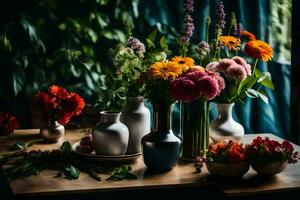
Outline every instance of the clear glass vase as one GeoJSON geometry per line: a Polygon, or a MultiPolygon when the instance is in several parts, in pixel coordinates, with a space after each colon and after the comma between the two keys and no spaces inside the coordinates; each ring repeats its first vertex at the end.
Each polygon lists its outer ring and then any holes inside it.
{"type": "Polygon", "coordinates": [[[182,107],[181,114],[181,132],[183,141],[182,148],[181,159],[188,161],[193,161],[199,156],[204,155],[208,148],[209,142],[209,122],[208,101],[197,100],[189,103],[182,102],[181,109],[182,107]]]}

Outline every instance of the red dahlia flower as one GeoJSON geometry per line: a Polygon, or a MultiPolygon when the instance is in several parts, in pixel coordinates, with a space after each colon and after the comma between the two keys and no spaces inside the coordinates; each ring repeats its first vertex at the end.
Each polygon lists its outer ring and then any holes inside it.
{"type": "Polygon", "coordinates": [[[0,135],[6,135],[10,133],[13,133],[15,129],[19,128],[19,124],[16,117],[13,115],[9,113],[0,112],[0,135]]]}

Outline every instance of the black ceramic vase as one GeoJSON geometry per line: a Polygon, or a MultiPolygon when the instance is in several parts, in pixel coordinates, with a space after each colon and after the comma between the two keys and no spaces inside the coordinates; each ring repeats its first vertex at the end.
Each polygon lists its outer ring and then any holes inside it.
{"type": "Polygon", "coordinates": [[[173,105],[163,104],[155,104],[153,107],[153,127],[151,132],[142,138],[142,147],[144,162],[147,167],[152,170],[159,171],[168,171],[172,169],[176,164],[179,158],[180,152],[181,140],[176,136],[174,134],[171,127],[171,113],[173,105]]]}

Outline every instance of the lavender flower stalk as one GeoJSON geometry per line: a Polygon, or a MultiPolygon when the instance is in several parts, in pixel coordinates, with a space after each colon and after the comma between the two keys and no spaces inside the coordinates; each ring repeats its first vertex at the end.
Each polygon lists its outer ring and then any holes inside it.
{"type": "Polygon", "coordinates": [[[142,58],[143,57],[144,57],[145,50],[146,52],[145,45],[138,39],[133,37],[129,37],[126,42],[126,46],[130,48],[142,58]]]}
{"type": "Polygon", "coordinates": [[[192,36],[195,29],[193,21],[193,17],[192,19],[191,15],[187,14],[185,17],[184,22],[184,26],[183,33],[180,39],[183,43],[187,43],[191,40],[190,39],[192,36]]]}
{"type": "Polygon", "coordinates": [[[185,0],[184,5],[184,11],[190,13],[194,11],[194,0],[185,0]]]}
{"type": "Polygon", "coordinates": [[[217,28],[219,28],[224,29],[226,24],[225,17],[226,15],[224,11],[224,5],[222,1],[220,1],[217,7],[217,20],[218,18],[217,28]]]}
{"type": "Polygon", "coordinates": [[[239,24],[235,24],[237,25],[233,27],[233,35],[239,38],[241,38],[241,33],[244,29],[241,23],[237,23],[239,24]]]}

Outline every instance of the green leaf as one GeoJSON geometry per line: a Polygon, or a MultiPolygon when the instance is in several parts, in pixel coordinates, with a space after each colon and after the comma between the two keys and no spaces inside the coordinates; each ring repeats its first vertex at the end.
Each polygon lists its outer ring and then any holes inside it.
{"type": "Polygon", "coordinates": [[[154,43],[157,35],[157,31],[158,32],[156,28],[155,30],[150,33],[147,38],[148,39],[153,43],[154,43]]]}
{"type": "Polygon", "coordinates": [[[102,35],[106,38],[110,40],[114,39],[115,37],[113,32],[111,31],[105,30],[101,32],[101,36],[102,35]]]}
{"type": "Polygon", "coordinates": [[[268,72],[263,72],[260,76],[257,82],[259,83],[266,79],[271,80],[271,74],[268,72]]]}
{"type": "Polygon", "coordinates": [[[66,165],[64,168],[63,172],[67,179],[78,179],[78,178],[80,174],[79,170],[73,166],[71,165],[66,165]]]}
{"type": "Polygon", "coordinates": [[[78,69],[77,70],[74,64],[70,64],[70,69],[74,77],[78,78],[79,77],[80,77],[82,70],[80,68],[78,69]]]}
{"type": "Polygon", "coordinates": [[[61,145],[60,149],[63,153],[65,155],[70,155],[71,151],[72,151],[72,147],[70,143],[66,141],[61,145]]]}
{"type": "Polygon", "coordinates": [[[13,91],[15,96],[21,91],[24,85],[25,81],[25,70],[19,67],[15,67],[12,72],[12,83],[13,91]]]}
{"type": "Polygon", "coordinates": [[[256,67],[254,71],[254,75],[257,77],[260,77],[262,73],[261,72],[257,67],[256,67]]]}
{"type": "Polygon", "coordinates": [[[163,49],[167,49],[168,47],[166,38],[163,36],[160,38],[160,45],[163,49]]]}
{"type": "Polygon", "coordinates": [[[114,180],[112,181],[127,179],[137,179],[137,177],[133,174],[130,172],[132,168],[129,166],[125,165],[119,168],[115,168],[113,174],[106,180],[114,180]]]}
{"type": "Polygon", "coordinates": [[[257,81],[258,79],[259,78],[250,76],[248,77],[239,84],[238,91],[238,95],[239,95],[249,88],[252,88],[255,84],[257,81]]]}
{"type": "Polygon", "coordinates": [[[22,149],[26,148],[26,144],[25,143],[21,141],[18,141],[16,142],[10,146],[10,149],[13,150],[24,150],[22,149]]]}
{"type": "Polygon", "coordinates": [[[257,91],[258,96],[267,104],[269,103],[268,98],[262,91],[257,91]]]}
{"type": "Polygon", "coordinates": [[[264,86],[273,90],[275,89],[275,87],[272,81],[273,80],[265,79],[259,83],[262,84],[264,86]]]}
{"type": "Polygon", "coordinates": [[[146,40],[148,48],[151,48],[149,49],[154,48],[155,48],[155,44],[150,40],[152,39],[146,38],[146,40]]]}
{"type": "Polygon", "coordinates": [[[99,13],[100,14],[96,14],[96,18],[99,25],[102,29],[106,27],[107,25],[108,27],[109,19],[106,15],[99,13]]]}
{"type": "Polygon", "coordinates": [[[245,92],[248,97],[253,98],[257,98],[258,96],[258,94],[256,90],[252,89],[250,89],[250,88],[245,91],[245,92]]]}

